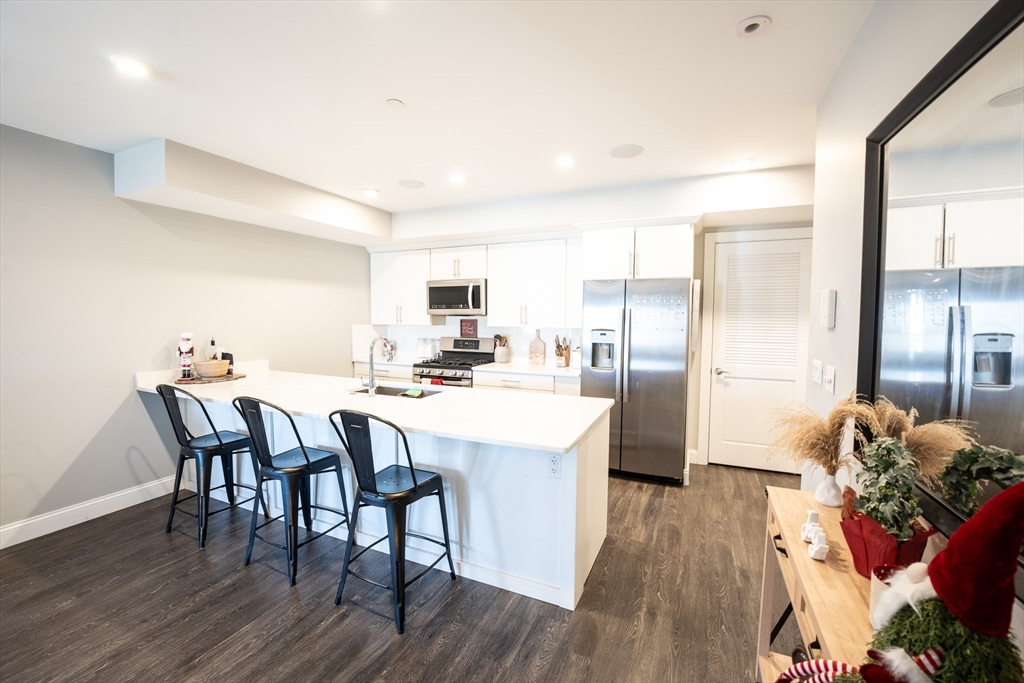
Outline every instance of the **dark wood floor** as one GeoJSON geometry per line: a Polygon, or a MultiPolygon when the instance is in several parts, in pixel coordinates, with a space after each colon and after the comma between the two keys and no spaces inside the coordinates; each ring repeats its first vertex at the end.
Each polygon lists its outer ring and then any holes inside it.
{"type": "MultiPolygon", "coordinates": [[[[410,590],[406,634],[395,634],[388,592],[350,580],[342,607],[332,605],[343,550],[341,542],[327,536],[301,549],[298,585],[288,588],[282,550],[258,545],[251,567],[242,567],[249,515],[241,509],[214,516],[206,551],[196,549],[194,520],[181,515],[172,535],[163,534],[167,498],[136,506],[0,552],[0,679],[6,683],[38,681],[565,681],[752,681],[757,627],[766,511],[764,485],[797,487],[797,477],[715,466],[693,467],[691,486],[684,488],[613,478],[610,483],[609,532],[578,607],[573,612],[469,580],[449,581],[445,573],[433,570],[410,590]]],[[[369,552],[371,575],[388,576],[387,556],[369,552]]]]}

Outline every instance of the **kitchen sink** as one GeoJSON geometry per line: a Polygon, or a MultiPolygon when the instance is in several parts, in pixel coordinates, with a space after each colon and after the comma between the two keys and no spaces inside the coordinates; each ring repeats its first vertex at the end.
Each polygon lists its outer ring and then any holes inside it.
{"type": "MultiPolygon", "coordinates": [[[[381,386],[376,389],[377,395],[394,396],[402,396],[409,388],[399,388],[393,387],[381,386]]],[[[425,398],[441,392],[438,391],[422,390],[422,395],[418,398],[425,398]]],[[[368,388],[362,388],[351,393],[359,393],[364,394],[368,393],[368,388]]]]}

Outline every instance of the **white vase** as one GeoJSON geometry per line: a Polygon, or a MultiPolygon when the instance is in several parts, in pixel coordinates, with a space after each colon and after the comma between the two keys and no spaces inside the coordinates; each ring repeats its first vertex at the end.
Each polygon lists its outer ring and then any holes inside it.
{"type": "Polygon", "coordinates": [[[818,485],[815,491],[815,500],[821,504],[830,507],[841,507],[843,503],[843,493],[836,481],[835,475],[826,475],[825,479],[818,485]]]}

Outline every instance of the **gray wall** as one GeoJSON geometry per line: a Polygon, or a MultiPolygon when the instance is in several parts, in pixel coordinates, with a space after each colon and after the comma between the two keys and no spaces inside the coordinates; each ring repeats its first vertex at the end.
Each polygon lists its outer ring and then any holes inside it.
{"type": "Polygon", "coordinates": [[[364,248],[117,199],[113,193],[113,155],[0,126],[0,526],[172,475],[177,451],[162,407],[148,397],[144,400],[131,388],[134,371],[174,368],[177,337],[184,330],[192,331],[202,346],[211,334],[240,360],[270,359],[272,369],[351,375],[350,325],[369,320],[369,258],[364,248]]]}

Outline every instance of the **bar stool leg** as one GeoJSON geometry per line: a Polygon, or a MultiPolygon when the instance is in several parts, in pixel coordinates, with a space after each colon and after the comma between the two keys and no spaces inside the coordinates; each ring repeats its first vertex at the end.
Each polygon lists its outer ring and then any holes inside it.
{"type": "Polygon", "coordinates": [[[345,515],[346,523],[350,523],[349,509],[347,503],[347,497],[340,463],[335,467],[343,508],[345,515]]]}
{"type": "Polygon", "coordinates": [[[395,619],[398,633],[402,634],[404,629],[405,607],[405,568],[406,514],[407,509],[405,505],[395,504],[386,506],[386,510],[392,574],[395,619]]]}
{"type": "Polygon", "coordinates": [[[439,483],[439,489],[437,494],[439,502],[443,534],[445,543],[446,552],[450,569],[450,576],[452,581],[456,580],[451,552],[445,502],[444,495],[443,483],[439,483]]]}
{"type": "Polygon", "coordinates": [[[207,535],[207,531],[212,468],[211,458],[201,456],[196,458],[198,472],[197,473],[199,493],[198,500],[199,546],[200,550],[204,548],[207,535]]]}
{"type": "Polygon", "coordinates": [[[266,511],[266,505],[263,495],[263,484],[261,475],[257,472],[257,482],[255,488],[256,499],[253,504],[251,526],[247,550],[244,562],[244,567],[249,565],[254,544],[260,506],[262,505],[264,510],[265,518],[269,516],[266,511]]]}
{"type": "Polygon", "coordinates": [[[176,471],[176,475],[173,490],[172,499],[170,507],[170,511],[165,531],[165,533],[170,533],[175,512],[180,488],[180,484],[183,472],[184,464],[187,457],[183,454],[179,454],[176,471]]]}
{"type": "Polygon", "coordinates": [[[312,525],[312,521],[310,503],[310,478],[312,475],[301,477],[299,484],[299,495],[301,503],[304,526],[307,530],[311,530],[312,525]]]}
{"type": "Polygon", "coordinates": [[[296,582],[297,569],[298,519],[299,495],[302,477],[286,477],[282,482],[282,490],[285,520],[286,545],[288,556],[288,577],[290,585],[294,586],[296,582]]]}
{"type": "Polygon", "coordinates": [[[224,479],[225,488],[229,505],[235,505],[235,495],[233,475],[233,452],[226,452],[221,454],[221,463],[224,479]]]}
{"type": "Polygon", "coordinates": [[[348,570],[354,542],[355,529],[360,507],[357,491],[357,495],[352,512],[352,516],[349,521],[348,528],[348,536],[342,570],[342,574],[335,600],[335,606],[340,605],[340,603],[348,574],[348,570]]]}

